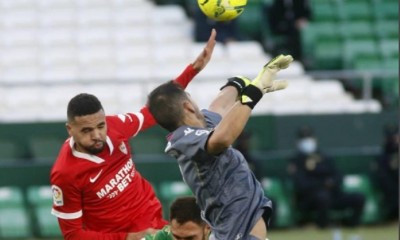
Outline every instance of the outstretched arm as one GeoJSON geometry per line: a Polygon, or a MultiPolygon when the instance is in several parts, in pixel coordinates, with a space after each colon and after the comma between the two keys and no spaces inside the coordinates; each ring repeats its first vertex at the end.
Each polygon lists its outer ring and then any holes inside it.
{"type": "MultiPolygon", "coordinates": [[[[202,51],[193,63],[189,64],[185,69],[173,82],[177,83],[185,89],[194,77],[203,69],[204,69],[210,60],[216,43],[215,39],[217,34],[214,28],[211,33],[210,37],[206,45],[202,51]]],[[[141,131],[153,126],[157,123],[145,105],[140,111],[144,117],[144,121],[142,127],[137,131],[141,131]]]]}
{"type": "Polygon", "coordinates": [[[207,65],[211,58],[216,42],[215,37],[216,39],[216,31],[214,28],[211,33],[210,37],[206,45],[202,51],[192,64],[188,65],[187,67],[182,74],[177,77],[174,81],[180,85],[184,88],[188,87],[187,86],[190,82],[197,74],[199,72],[207,65]]]}
{"type": "MultiPolygon", "coordinates": [[[[291,56],[286,56],[280,55],[266,64],[255,79],[240,92],[240,101],[236,101],[230,109],[225,114],[220,122],[215,128],[207,143],[207,153],[215,155],[221,153],[233,143],[243,130],[248,120],[252,110],[265,93],[283,89],[286,87],[287,83],[283,81],[274,81],[273,79],[278,71],[281,69],[287,68],[292,60],[293,60],[291,56]]],[[[235,91],[238,92],[233,86],[228,86],[221,91],[228,96],[233,96],[235,91]]]]}
{"type": "Polygon", "coordinates": [[[217,113],[224,117],[229,110],[234,104],[238,99],[241,93],[246,86],[250,84],[251,80],[250,80],[245,77],[240,76],[236,76],[236,77],[229,78],[227,83],[222,87],[221,87],[220,91],[217,96],[212,102],[209,107],[209,110],[217,113]]]}

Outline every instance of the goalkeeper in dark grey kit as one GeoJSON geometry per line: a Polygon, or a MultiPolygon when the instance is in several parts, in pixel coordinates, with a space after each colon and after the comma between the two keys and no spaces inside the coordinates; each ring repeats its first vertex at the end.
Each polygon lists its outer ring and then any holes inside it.
{"type": "Polygon", "coordinates": [[[210,105],[208,110],[200,110],[189,94],[184,91],[181,87],[172,82],[161,85],[150,93],[148,99],[148,106],[155,119],[161,126],[169,131],[166,153],[177,159],[183,178],[194,194],[202,213],[202,218],[211,226],[214,238],[220,240],[237,240],[242,239],[257,240],[264,240],[267,236],[267,226],[272,210],[272,203],[264,194],[261,185],[249,168],[242,154],[231,146],[246,125],[252,110],[265,93],[271,92],[282,89],[287,86],[286,82],[272,79],[279,70],[287,68],[293,59],[290,55],[279,55],[264,66],[262,70],[254,80],[250,80],[244,77],[235,77],[230,79],[210,105]]]}

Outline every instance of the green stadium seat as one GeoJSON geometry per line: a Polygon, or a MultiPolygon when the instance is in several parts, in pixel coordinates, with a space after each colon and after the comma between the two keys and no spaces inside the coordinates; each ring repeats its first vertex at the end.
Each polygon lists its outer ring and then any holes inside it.
{"type": "Polygon", "coordinates": [[[398,69],[399,63],[399,56],[392,58],[385,58],[382,69],[386,71],[386,72],[390,72],[393,73],[393,76],[386,76],[381,78],[382,83],[381,84],[382,94],[384,98],[383,99],[384,103],[388,105],[389,106],[396,106],[399,102],[399,74],[398,76],[399,67],[398,69]]]}
{"type": "Polygon", "coordinates": [[[162,201],[163,205],[164,216],[167,220],[169,217],[169,208],[171,204],[177,197],[188,196],[193,196],[193,194],[190,189],[185,182],[181,181],[164,181],[166,182],[161,182],[159,186],[160,200],[162,201]]]}
{"type": "Polygon", "coordinates": [[[345,39],[370,39],[375,37],[375,32],[372,24],[366,21],[359,21],[355,22],[348,22],[340,24],[340,31],[345,39]]]}
{"type": "Polygon", "coordinates": [[[363,40],[349,40],[345,41],[344,47],[343,62],[343,68],[346,69],[350,69],[354,68],[354,63],[356,58],[369,57],[374,57],[378,55],[379,55],[379,51],[378,46],[376,41],[372,39],[365,39],[363,40]]]}
{"type": "Polygon", "coordinates": [[[339,4],[339,9],[338,9],[342,19],[346,21],[353,21],[357,20],[372,21],[373,17],[371,4],[369,2],[365,1],[344,1],[339,4]]]}
{"type": "Polygon", "coordinates": [[[385,59],[396,58],[398,59],[399,57],[399,40],[397,39],[382,39],[379,43],[379,47],[382,55],[385,59]]]}
{"type": "Polygon", "coordinates": [[[343,180],[343,187],[344,191],[349,192],[358,192],[364,194],[366,198],[364,209],[361,221],[362,223],[367,224],[378,223],[382,219],[379,201],[379,196],[377,191],[373,187],[368,176],[356,174],[346,175],[343,180]]]}
{"type": "Polygon", "coordinates": [[[382,57],[378,55],[373,56],[360,58],[356,58],[354,61],[353,66],[354,64],[354,69],[359,70],[369,71],[380,70],[382,69],[383,61],[382,57]]]}
{"type": "Polygon", "coordinates": [[[343,41],[339,40],[331,40],[327,41],[320,41],[315,44],[315,50],[314,54],[315,58],[315,65],[317,69],[338,69],[342,68],[342,63],[343,47],[343,41]]]}
{"type": "Polygon", "coordinates": [[[24,202],[23,197],[23,193],[21,189],[17,187],[9,186],[11,187],[6,186],[4,187],[0,187],[0,208],[16,207],[23,206],[24,202]]]}
{"type": "Polygon", "coordinates": [[[381,38],[382,39],[394,39],[398,41],[399,35],[399,25],[398,20],[379,20],[381,21],[376,21],[375,26],[375,30],[377,37],[381,38]]]}
{"type": "Polygon", "coordinates": [[[377,21],[378,20],[394,20],[398,21],[399,13],[399,5],[398,1],[381,1],[381,2],[374,4],[373,10],[373,14],[377,21]]]}
{"type": "Polygon", "coordinates": [[[28,238],[32,236],[32,232],[31,231],[29,218],[28,214],[26,210],[22,205],[18,207],[0,208],[0,239],[21,238],[28,238]]]}
{"type": "Polygon", "coordinates": [[[1,187],[0,190],[0,239],[31,237],[32,235],[28,213],[25,207],[23,197],[23,193],[21,189],[17,187],[13,187],[1,187]]]}
{"type": "Polygon", "coordinates": [[[273,201],[274,206],[274,210],[276,214],[275,216],[271,221],[272,225],[279,228],[292,226],[294,223],[293,210],[291,205],[291,201],[284,187],[282,180],[275,178],[263,178],[261,182],[265,195],[273,201]]]}
{"type": "Polygon", "coordinates": [[[57,218],[51,214],[52,205],[53,201],[52,196],[52,191],[50,186],[32,186],[28,188],[27,193],[28,204],[29,204],[32,210],[34,217],[38,234],[41,237],[61,237],[62,235],[58,223],[57,218]]]}
{"type": "Polygon", "coordinates": [[[305,56],[310,63],[319,69],[324,68],[333,69],[341,67],[341,63],[342,37],[331,29],[338,29],[338,24],[334,22],[326,22],[320,23],[316,22],[312,22],[302,29],[301,35],[303,52],[307,53],[305,56]]]}
{"type": "Polygon", "coordinates": [[[261,39],[261,34],[263,30],[263,28],[269,28],[262,22],[264,21],[263,16],[262,4],[260,3],[251,3],[249,2],[242,14],[241,14],[239,18],[237,18],[238,27],[241,34],[243,34],[246,39],[261,39]]]}
{"type": "Polygon", "coordinates": [[[163,199],[168,200],[173,200],[178,197],[181,196],[188,196],[193,195],[190,189],[187,185],[187,184],[182,181],[172,181],[170,182],[162,182],[160,185],[160,194],[163,199]]]}
{"type": "Polygon", "coordinates": [[[330,1],[325,1],[319,2],[321,1],[316,1],[312,4],[313,18],[313,22],[331,22],[338,21],[339,19],[339,13],[337,7],[337,5],[330,1]]]}

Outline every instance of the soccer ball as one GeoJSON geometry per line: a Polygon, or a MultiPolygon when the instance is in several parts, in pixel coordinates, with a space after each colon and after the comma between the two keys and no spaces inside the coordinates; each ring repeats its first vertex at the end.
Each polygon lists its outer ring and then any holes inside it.
{"type": "Polygon", "coordinates": [[[214,20],[219,21],[228,21],[233,19],[239,16],[244,10],[247,3],[247,0],[197,0],[199,6],[201,10],[205,15],[214,20]]]}

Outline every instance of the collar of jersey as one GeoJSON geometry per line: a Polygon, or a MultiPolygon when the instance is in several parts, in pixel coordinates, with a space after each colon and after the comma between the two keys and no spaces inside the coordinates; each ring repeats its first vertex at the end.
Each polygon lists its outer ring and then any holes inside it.
{"type": "MultiPolygon", "coordinates": [[[[89,154],[80,152],[75,149],[74,146],[75,143],[72,137],[70,139],[70,145],[72,152],[73,156],[99,164],[104,162],[105,160],[101,158],[94,155],[89,154]]],[[[110,138],[107,135],[106,140],[106,142],[110,150],[110,155],[112,154],[114,147],[112,143],[110,138]]]]}

